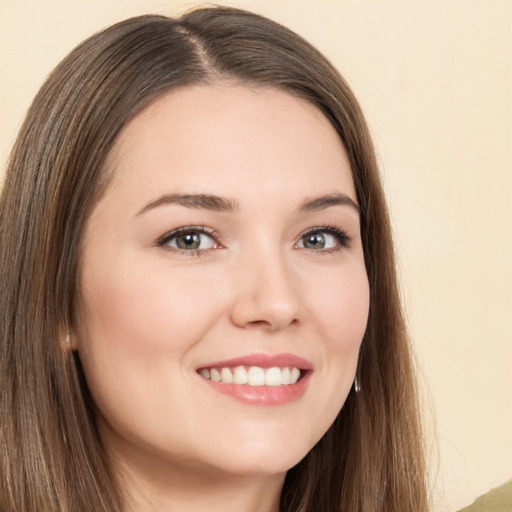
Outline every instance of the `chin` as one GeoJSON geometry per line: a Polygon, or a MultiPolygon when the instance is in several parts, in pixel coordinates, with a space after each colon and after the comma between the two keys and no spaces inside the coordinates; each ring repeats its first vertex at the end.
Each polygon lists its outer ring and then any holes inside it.
{"type": "Polygon", "coordinates": [[[243,445],[239,444],[235,447],[224,447],[224,453],[217,457],[215,464],[219,470],[229,474],[244,476],[269,475],[283,474],[300,462],[312,448],[313,444],[304,442],[296,443],[288,436],[281,436],[278,442],[263,438],[247,440],[243,445]]]}
{"type": "Polygon", "coordinates": [[[261,458],[256,459],[254,456],[251,460],[234,461],[230,461],[224,464],[220,467],[217,466],[216,471],[221,471],[226,474],[243,477],[270,476],[283,475],[300,461],[306,454],[300,457],[292,458],[287,454],[279,460],[261,460],[261,458]]]}

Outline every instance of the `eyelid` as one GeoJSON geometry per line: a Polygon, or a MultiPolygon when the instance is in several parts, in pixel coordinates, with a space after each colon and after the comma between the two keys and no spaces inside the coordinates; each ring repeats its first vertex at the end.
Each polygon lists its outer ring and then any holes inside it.
{"type": "MultiPolygon", "coordinates": [[[[343,229],[330,225],[320,225],[311,227],[302,232],[297,243],[295,244],[294,248],[311,250],[318,253],[332,253],[349,247],[352,239],[350,235],[343,229]],[[336,248],[324,249],[311,249],[304,247],[297,247],[301,240],[305,237],[315,233],[326,233],[336,238],[338,245],[336,248]]],[[[206,253],[213,248],[201,249],[194,249],[186,250],[168,245],[169,241],[181,235],[189,233],[197,233],[209,236],[215,243],[215,249],[223,248],[219,233],[214,229],[198,225],[191,225],[187,226],[181,226],[166,233],[157,239],[155,245],[173,251],[187,254],[188,255],[197,255],[206,253]]]]}
{"type": "Polygon", "coordinates": [[[157,239],[155,245],[170,250],[177,252],[184,253],[188,255],[196,255],[207,252],[212,249],[197,249],[185,250],[167,245],[172,239],[184,234],[191,233],[196,233],[209,236],[215,243],[215,249],[222,247],[222,243],[220,241],[220,234],[215,230],[206,226],[194,225],[190,225],[188,226],[181,226],[166,233],[157,239]]]}
{"type": "MultiPolygon", "coordinates": [[[[344,229],[340,228],[330,225],[325,225],[323,226],[315,226],[307,229],[300,235],[299,240],[296,245],[302,240],[305,236],[317,233],[326,233],[336,238],[338,242],[339,246],[333,249],[308,249],[318,253],[330,253],[334,252],[350,247],[350,245],[352,238],[344,229]]],[[[300,246],[299,249],[303,249],[300,246]]]]}

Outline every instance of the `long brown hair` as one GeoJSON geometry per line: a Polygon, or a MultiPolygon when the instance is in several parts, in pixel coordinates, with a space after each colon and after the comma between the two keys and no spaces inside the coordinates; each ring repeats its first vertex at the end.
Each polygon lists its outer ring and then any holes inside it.
{"type": "Polygon", "coordinates": [[[33,102],[12,151],[0,203],[0,510],[21,512],[68,511],[122,512],[123,501],[114,470],[96,429],[93,406],[80,365],[79,356],[61,348],[66,325],[72,325],[79,294],[77,278],[82,232],[89,212],[108,181],[103,164],[119,132],[134,115],[165,92],[187,84],[212,83],[221,78],[251,85],[276,87],[314,103],[333,124],[345,146],[350,162],[361,214],[361,230],[371,294],[369,321],[360,354],[357,375],[361,391],[352,390],[334,424],[307,456],[287,474],[281,498],[281,512],[422,512],[428,509],[418,403],[408,341],[398,293],[390,225],[371,139],[362,112],[345,81],[320,53],[294,33],[266,18],[232,8],[207,8],[193,11],[178,19],[152,15],[131,18],[92,36],[72,51],[51,74],[33,102]]]}

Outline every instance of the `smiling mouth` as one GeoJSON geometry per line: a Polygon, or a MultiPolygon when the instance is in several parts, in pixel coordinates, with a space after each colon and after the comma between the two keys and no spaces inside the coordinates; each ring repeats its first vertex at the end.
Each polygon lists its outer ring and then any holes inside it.
{"type": "Polygon", "coordinates": [[[257,366],[240,366],[231,367],[221,367],[201,368],[197,371],[204,379],[223,384],[231,384],[246,385],[256,387],[264,386],[269,387],[287,386],[297,383],[304,375],[306,371],[295,367],[275,367],[265,368],[257,366]]]}

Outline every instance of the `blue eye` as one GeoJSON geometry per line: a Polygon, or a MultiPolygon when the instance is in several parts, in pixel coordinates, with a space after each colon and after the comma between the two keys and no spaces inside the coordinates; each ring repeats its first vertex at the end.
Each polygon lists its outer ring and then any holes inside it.
{"type": "Polygon", "coordinates": [[[158,246],[168,247],[183,251],[195,252],[215,248],[217,244],[212,233],[207,232],[205,228],[201,227],[194,227],[190,226],[177,229],[163,236],[158,242],[158,246]]]}
{"type": "Polygon", "coordinates": [[[302,236],[297,244],[297,248],[302,248],[320,251],[334,251],[349,246],[350,238],[347,234],[342,231],[332,227],[317,227],[309,230],[302,236]]]}

